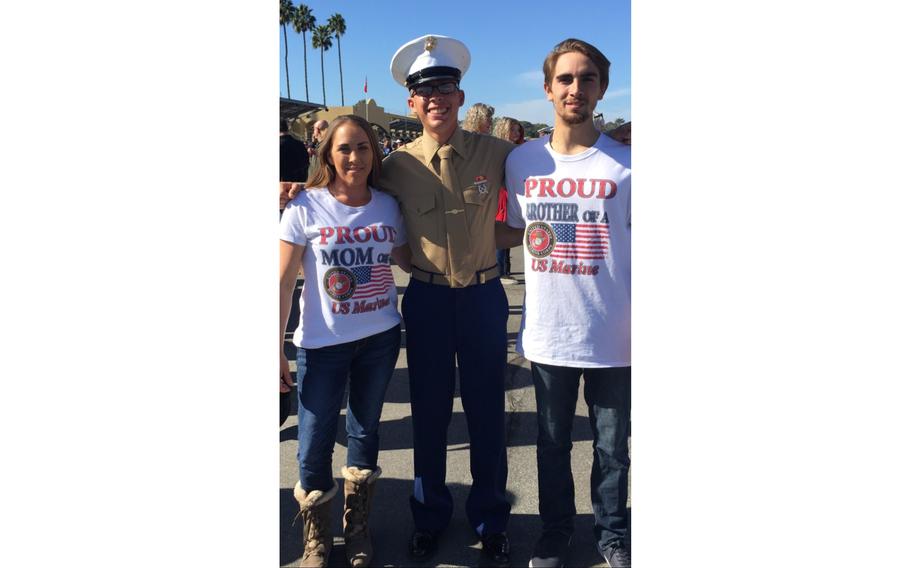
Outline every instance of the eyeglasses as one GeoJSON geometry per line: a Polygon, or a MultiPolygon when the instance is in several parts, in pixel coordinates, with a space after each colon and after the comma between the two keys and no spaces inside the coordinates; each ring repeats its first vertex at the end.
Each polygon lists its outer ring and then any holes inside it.
{"type": "Polygon", "coordinates": [[[416,95],[425,98],[430,97],[434,91],[434,90],[441,95],[446,95],[454,93],[458,90],[458,84],[450,81],[434,85],[422,85],[412,88],[412,95],[416,95]]]}

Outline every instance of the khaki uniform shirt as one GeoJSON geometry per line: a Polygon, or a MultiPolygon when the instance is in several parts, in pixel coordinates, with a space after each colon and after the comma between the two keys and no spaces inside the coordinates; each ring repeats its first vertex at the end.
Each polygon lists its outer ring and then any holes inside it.
{"type": "Polygon", "coordinates": [[[465,132],[458,127],[447,143],[453,147],[453,177],[457,187],[449,188],[444,185],[440,173],[439,144],[426,134],[393,152],[383,162],[379,186],[398,200],[405,222],[412,255],[412,264],[422,270],[447,275],[451,287],[462,287],[473,284],[476,272],[496,266],[494,227],[499,190],[504,184],[504,163],[508,153],[516,147],[509,142],[491,136],[465,132]]]}

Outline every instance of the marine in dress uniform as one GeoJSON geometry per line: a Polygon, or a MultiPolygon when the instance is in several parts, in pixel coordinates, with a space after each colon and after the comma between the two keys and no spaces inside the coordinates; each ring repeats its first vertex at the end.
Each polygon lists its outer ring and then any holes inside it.
{"type": "Polygon", "coordinates": [[[511,507],[505,492],[507,473],[504,414],[504,381],[508,303],[499,276],[494,238],[494,223],[498,202],[498,190],[503,184],[505,157],[515,146],[494,137],[464,132],[458,126],[458,110],[465,100],[459,84],[470,63],[470,55],[464,43],[444,36],[427,35],[403,44],[391,61],[392,76],[409,91],[408,104],[424,125],[423,135],[385,158],[379,185],[400,202],[412,252],[412,276],[403,298],[402,311],[407,332],[407,354],[414,433],[414,491],[410,500],[415,526],[409,548],[414,559],[426,559],[436,551],[438,537],[452,519],[453,499],[445,484],[447,436],[454,398],[456,360],[459,370],[460,392],[469,429],[472,485],[466,504],[467,518],[483,542],[483,550],[495,564],[509,563],[509,543],[505,531],[511,507]]]}

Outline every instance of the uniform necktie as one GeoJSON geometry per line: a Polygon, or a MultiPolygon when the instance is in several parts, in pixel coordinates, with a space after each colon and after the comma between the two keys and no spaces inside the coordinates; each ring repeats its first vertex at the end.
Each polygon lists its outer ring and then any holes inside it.
{"type": "Polygon", "coordinates": [[[464,210],[465,206],[461,189],[453,163],[452,157],[453,149],[451,145],[445,144],[438,151],[440,162],[440,178],[446,189],[443,196],[444,213],[447,236],[447,244],[451,274],[454,280],[463,285],[469,284],[474,276],[472,257],[468,235],[467,218],[464,210]]]}

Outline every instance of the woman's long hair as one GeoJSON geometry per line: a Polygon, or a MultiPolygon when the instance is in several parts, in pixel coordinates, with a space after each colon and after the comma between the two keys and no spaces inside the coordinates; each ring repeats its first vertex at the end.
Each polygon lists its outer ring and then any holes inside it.
{"type": "Polygon", "coordinates": [[[524,128],[521,123],[514,119],[509,117],[500,117],[495,123],[492,130],[492,136],[503,139],[511,142],[510,136],[511,132],[511,128],[513,124],[518,125],[520,134],[519,137],[518,144],[524,143],[524,128]]]}
{"type": "Polygon", "coordinates": [[[478,132],[481,125],[485,121],[490,121],[492,127],[492,121],[495,110],[492,106],[482,103],[476,103],[467,109],[464,121],[461,126],[464,131],[471,132],[478,132]]]}

